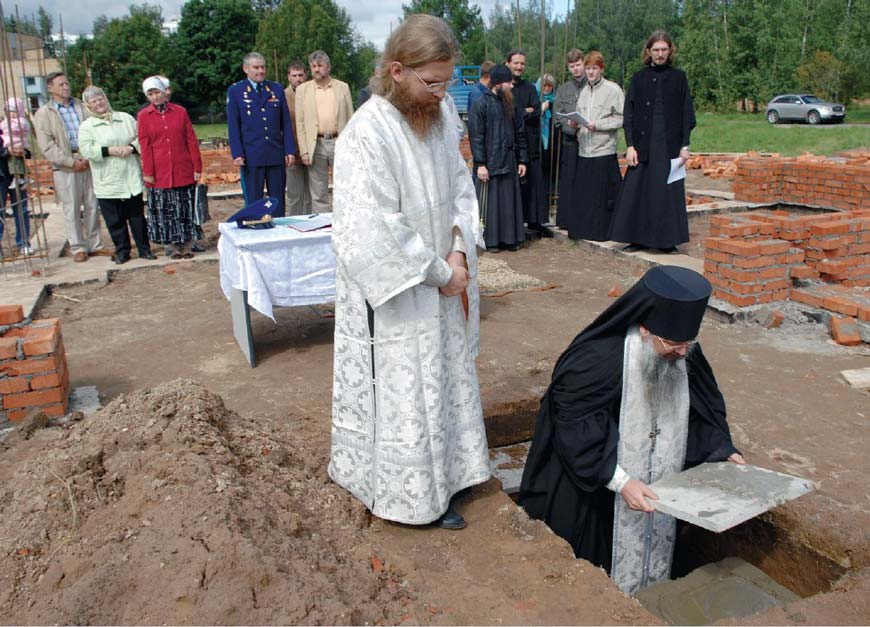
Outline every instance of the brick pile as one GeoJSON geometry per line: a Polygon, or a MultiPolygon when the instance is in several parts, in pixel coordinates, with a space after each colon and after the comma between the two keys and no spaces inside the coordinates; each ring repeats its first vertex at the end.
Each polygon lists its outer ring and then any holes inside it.
{"type": "Polygon", "coordinates": [[[24,319],[21,305],[11,306],[0,306],[0,423],[23,420],[32,409],[39,409],[51,416],[62,416],[67,412],[70,384],[59,320],[55,318],[31,321],[24,319]]]}
{"type": "Polygon", "coordinates": [[[734,181],[733,190],[736,199],[760,203],[790,203],[850,210],[870,209],[870,162],[860,159],[842,159],[832,160],[810,155],[795,158],[747,157],[738,160],[734,181]]]}
{"type": "Polygon", "coordinates": [[[870,211],[838,212],[804,215],[782,211],[755,211],[739,214],[710,216],[710,236],[705,241],[705,275],[713,286],[713,296],[739,307],[789,300],[828,310],[845,318],[832,317],[831,330],[836,341],[848,345],[854,344],[855,333],[847,334],[845,329],[859,329],[855,321],[870,322],[870,293],[862,289],[870,285],[870,211]]]}

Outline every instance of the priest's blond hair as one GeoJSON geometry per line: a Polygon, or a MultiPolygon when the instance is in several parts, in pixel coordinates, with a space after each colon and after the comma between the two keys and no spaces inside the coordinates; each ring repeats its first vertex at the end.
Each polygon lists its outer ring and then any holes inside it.
{"type": "Polygon", "coordinates": [[[460,46],[449,26],[440,18],[425,14],[414,14],[405,19],[402,23],[391,35],[388,40],[372,83],[373,93],[391,99],[397,87],[389,72],[391,64],[397,62],[411,68],[417,68],[432,62],[451,61],[460,57],[460,46]]]}

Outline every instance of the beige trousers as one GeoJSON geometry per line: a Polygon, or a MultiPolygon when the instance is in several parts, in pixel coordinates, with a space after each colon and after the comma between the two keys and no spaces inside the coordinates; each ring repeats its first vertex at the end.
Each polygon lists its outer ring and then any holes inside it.
{"type": "Polygon", "coordinates": [[[308,168],[309,186],[313,211],[317,213],[331,212],[331,207],[329,201],[328,187],[329,179],[329,169],[334,166],[334,159],[336,138],[330,139],[318,138],[312,158],[312,163],[308,168]]]}
{"type": "Polygon", "coordinates": [[[302,215],[311,213],[311,196],[309,188],[308,168],[297,161],[297,164],[287,167],[286,172],[286,215],[302,215]]]}
{"type": "Polygon", "coordinates": [[[90,170],[75,172],[67,170],[57,170],[53,172],[56,201],[62,206],[66,223],[67,239],[71,255],[81,252],[91,253],[102,248],[100,234],[100,215],[96,198],[94,194],[91,174],[90,170]]]}

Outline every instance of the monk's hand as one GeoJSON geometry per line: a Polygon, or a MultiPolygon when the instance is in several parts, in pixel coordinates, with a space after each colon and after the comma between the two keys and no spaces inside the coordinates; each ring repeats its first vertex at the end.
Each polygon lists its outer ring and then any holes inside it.
{"type": "Polygon", "coordinates": [[[526,175],[527,167],[525,164],[520,164],[518,167],[518,176],[522,178],[526,175]]]}
{"type": "Polygon", "coordinates": [[[445,260],[451,268],[456,267],[467,268],[466,257],[465,253],[458,251],[452,251],[447,255],[445,260]]]}
{"type": "Polygon", "coordinates": [[[478,166],[477,175],[478,179],[485,182],[489,180],[489,175],[487,167],[484,165],[478,166]]]}
{"type": "Polygon", "coordinates": [[[626,150],[626,159],[627,165],[633,167],[638,165],[638,157],[636,149],[632,146],[628,146],[626,150]]]}
{"type": "Polygon", "coordinates": [[[646,499],[658,500],[657,496],[646,484],[636,479],[630,478],[621,491],[621,494],[628,507],[634,510],[646,512],[652,512],[656,510],[646,499]]]}
{"type": "Polygon", "coordinates": [[[439,288],[440,293],[447,297],[452,297],[461,294],[466,288],[469,281],[469,273],[464,267],[456,266],[451,266],[453,273],[449,282],[446,286],[439,288]]]}
{"type": "Polygon", "coordinates": [[[728,460],[733,462],[737,464],[744,465],[747,463],[740,453],[736,452],[730,456],[729,456],[728,460]]]}

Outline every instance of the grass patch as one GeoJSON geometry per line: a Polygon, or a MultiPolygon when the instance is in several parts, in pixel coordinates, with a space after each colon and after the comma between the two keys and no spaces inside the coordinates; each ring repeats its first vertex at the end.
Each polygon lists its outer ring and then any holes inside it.
{"type": "Polygon", "coordinates": [[[227,123],[218,123],[214,124],[193,124],[194,130],[196,135],[199,140],[207,140],[213,137],[229,138],[228,137],[227,123]]]}

